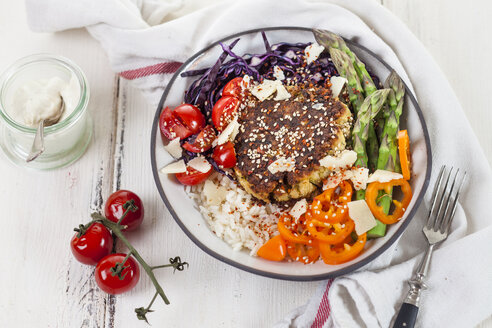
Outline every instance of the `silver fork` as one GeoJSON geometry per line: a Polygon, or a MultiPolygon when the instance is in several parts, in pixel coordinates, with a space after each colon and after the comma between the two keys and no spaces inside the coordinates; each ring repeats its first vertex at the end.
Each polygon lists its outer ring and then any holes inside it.
{"type": "Polygon", "coordinates": [[[461,178],[458,178],[460,171],[458,168],[453,174],[453,167],[449,170],[444,166],[442,166],[434,188],[432,199],[432,204],[428,214],[427,224],[423,228],[423,232],[426,237],[428,242],[428,246],[424,256],[413,278],[409,281],[410,289],[401,307],[397,317],[392,328],[406,327],[404,328],[414,327],[419,307],[421,291],[427,288],[424,282],[424,279],[428,273],[431,258],[434,248],[448,237],[449,230],[456,210],[458,198],[466,176],[466,172],[461,173],[461,178]]]}

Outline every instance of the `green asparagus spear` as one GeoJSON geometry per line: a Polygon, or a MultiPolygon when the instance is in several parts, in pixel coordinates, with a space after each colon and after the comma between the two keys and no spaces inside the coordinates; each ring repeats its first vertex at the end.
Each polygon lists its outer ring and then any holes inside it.
{"type": "Polygon", "coordinates": [[[376,91],[365,99],[357,115],[357,119],[353,129],[352,134],[354,141],[354,151],[356,151],[358,156],[355,165],[357,166],[368,167],[368,158],[365,147],[369,136],[369,128],[371,122],[381,109],[391,89],[382,89],[376,91]]]}
{"type": "MultiPolygon", "coordinates": [[[[397,74],[393,71],[385,82],[385,86],[391,90],[387,99],[388,110],[384,114],[385,122],[381,138],[377,168],[390,171],[401,172],[398,156],[397,134],[399,127],[399,120],[403,107],[405,89],[403,83],[397,74]]],[[[384,191],[379,194],[381,200],[379,204],[383,209],[386,214],[389,213],[392,199],[392,191],[385,197],[384,191]]],[[[368,232],[368,236],[376,237],[381,236],[381,232],[383,227],[379,224],[368,232]]]]}
{"type": "MultiPolygon", "coordinates": [[[[357,159],[354,166],[368,167],[368,155],[366,151],[366,143],[370,136],[371,122],[381,109],[386,100],[388,93],[392,90],[388,89],[382,89],[376,91],[365,99],[358,113],[356,122],[352,131],[352,135],[354,143],[353,148],[357,155],[357,159]]],[[[360,200],[365,198],[365,190],[358,190],[356,193],[356,199],[360,200]]]]}
{"type": "Polygon", "coordinates": [[[356,71],[355,70],[351,60],[346,53],[340,50],[333,48],[329,48],[329,52],[332,60],[338,72],[341,76],[346,78],[348,82],[348,92],[350,101],[352,104],[355,113],[356,115],[364,100],[361,84],[356,71]]]}
{"type": "Polygon", "coordinates": [[[326,48],[333,48],[338,49],[342,51],[349,56],[358,76],[366,97],[376,91],[377,89],[363,62],[354,54],[346,44],[344,40],[339,36],[331,32],[323,30],[318,29],[314,29],[313,31],[315,38],[318,43],[326,48]]]}
{"type": "Polygon", "coordinates": [[[397,74],[393,71],[388,78],[385,83],[386,86],[392,90],[388,96],[389,113],[385,119],[379,152],[379,156],[377,166],[377,168],[392,171],[399,172],[401,171],[398,160],[397,136],[399,125],[399,119],[402,113],[403,105],[403,98],[405,90],[403,83],[397,74]]]}

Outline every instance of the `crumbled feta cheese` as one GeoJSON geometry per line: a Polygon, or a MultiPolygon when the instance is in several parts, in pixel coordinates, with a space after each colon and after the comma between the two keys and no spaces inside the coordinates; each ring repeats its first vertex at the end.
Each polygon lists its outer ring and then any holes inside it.
{"type": "Polygon", "coordinates": [[[175,138],[168,143],[168,145],[164,146],[164,149],[172,156],[176,159],[180,158],[182,155],[182,149],[180,143],[180,138],[178,137],[179,138],[175,138]]]}
{"type": "Polygon", "coordinates": [[[361,235],[376,226],[376,221],[365,200],[359,200],[355,201],[347,203],[350,218],[354,221],[355,225],[355,230],[357,235],[361,235]]]}
{"type": "Polygon", "coordinates": [[[291,96],[290,94],[283,85],[284,84],[281,84],[277,85],[277,93],[275,98],[273,99],[277,101],[289,99],[291,96]]]}
{"type": "Polygon", "coordinates": [[[200,172],[205,173],[209,172],[211,168],[211,164],[203,157],[201,156],[197,156],[188,162],[188,166],[200,172]]]}
{"type": "Polygon", "coordinates": [[[245,75],[244,74],[243,79],[241,84],[242,90],[248,89],[250,86],[252,79],[249,75],[245,75]]]}
{"type": "Polygon", "coordinates": [[[343,150],[337,157],[329,155],[319,160],[320,165],[328,168],[331,170],[335,170],[343,168],[343,169],[347,169],[353,166],[353,165],[357,159],[357,153],[352,150],[343,150]]]}
{"type": "Polygon", "coordinates": [[[315,104],[314,105],[313,103],[312,108],[317,110],[321,110],[325,108],[323,104],[324,103],[317,103],[315,104]]]}
{"type": "Polygon", "coordinates": [[[187,171],[187,168],[185,163],[184,160],[179,160],[179,161],[171,163],[164,167],[159,170],[160,173],[166,174],[179,173],[183,173],[187,171]]]}
{"type": "Polygon", "coordinates": [[[234,118],[220,134],[213,142],[212,144],[214,147],[225,143],[228,141],[233,141],[235,137],[238,133],[234,131],[238,131],[240,126],[240,123],[238,123],[238,116],[235,116],[234,118]],[[234,134],[234,138],[232,137],[234,134]]]}
{"type": "Polygon", "coordinates": [[[318,59],[319,55],[322,53],[325,48],[322,46],[316,43],[313,43],[311,44],[305,48],[304,53],[305,51],[306,60],[308,65],[318,59]]]}
{"type": "Polygon", "coordinates": [[[339,76],[333,76],[330,78],[332,95],[333,98],[337,98],[342,90],[345,84],[349,82],[348,81],[346,78],[339,76]]]}
{"type": "Polygon", "coordinates": [[[290,215],[296,219],[296,220],[300,218],[300,216],[307,212],[308,204],[306,200],[307,199],[302,199],[302,200],[296,202],[296,203],[292,208],[289,213],[290,215]]]}
{"type": "Polygon", "coordinates": [[[367,183],[375,182],[375,181],[383,183],[388,182],[392,180],[396,180],[404,178],[401,174],[394,172],[383,170],[377,170],[368,178],[367,183]]]}
{"type": "Polygon", "coordinates": [[[210,205],[215,206],[219,205],[224,201],[226,200],[227,190],[227,189],[221,186],[216,185],[212,180],[206,180],[204,184],[203,191],[203,193],[206,199],[207,204],[210,205]]]}
{"type": "Polygon", "coordinates": [[[354,168],[351,170],[353,174],[353,175],[350,179],[352,182],[356,190],[362,190],[366,189],[367,185],[369,170],[370,169],[363,167],[359,167],[361,168],[354,168]]]}
{"type": "Polygon", "coordinates": [[[294,171],[295,169],[295,159],[293,158],[288,158],[280,157],[268,166],[268,170],[273,174],[277,173],[278,172],[285,172],[294,171]]]}
{"type": "Polygon", "coordinates": [[[250,62],[250,66],[255,66],[260,64],[261,63],[261,59],[259,57],[255,56],[253,57],[252,57],[250,62]]]}
{"type": "Polygon", "coordinates": [[[283,70],[278,66],[274,66],[273,71],[274,69],[274,73],[273,74],[276,79],[277,80],[281,81],[285,79],[285,76],[283,70]]]}

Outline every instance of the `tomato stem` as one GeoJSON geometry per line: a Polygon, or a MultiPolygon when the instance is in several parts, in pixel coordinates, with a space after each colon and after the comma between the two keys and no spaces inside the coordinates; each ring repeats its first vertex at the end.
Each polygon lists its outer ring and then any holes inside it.
{"type": "Polygon", "coordinates": [[[122,225],[120,224],[130,211],[135,212],[138,210],[138,206],[135,205],[135,203],[134,199],[129,199],[131,200],[126,201],[123,207],[125,210],[125,211],[122,216],[121,216],[117,222],[118,225],[122,225]]]}
{"type": "Polygon", "coordinates": [[[165,303],[166,304],[170,304],[170,302],[166,296],[162,288],[158,282],[151,268],[145,261],[134,247],[130,243],[122,232],[120,224],[112,221],[97,213],[90,214],[94,221],[99,222],[109,229],[126,245],[130,252],[134,257],[140,264],[147,274],[152,282],[156,290],[156,293],[159,294],[165,303]]]}
{"type": "Polygon", "coordinates": [[[168,259],[170,260],[170,264],[156,266],[152,266],[151,268],[152,270],[160,268],[169,267],[173,267],[174,269],[173,273],[174,272],[177,270],[179,271],[183,271],[186,264],[186,268],[187,267],[190,265],[186,262],[182,262],[179,256],[176,256],[178,257],[168,259]]]}
{"type": "Polygon", "coordinates": [[[145,320],[148,324],[148,321],[146,317],[146,315],[148,312],[152,312],[154,311],[150,309],[156,298],[158,294],[156,291],[150,303],[147,307],[148,308],[139,307],[141,308],[136,308],[135,311],[139,320],[145,320]]]}

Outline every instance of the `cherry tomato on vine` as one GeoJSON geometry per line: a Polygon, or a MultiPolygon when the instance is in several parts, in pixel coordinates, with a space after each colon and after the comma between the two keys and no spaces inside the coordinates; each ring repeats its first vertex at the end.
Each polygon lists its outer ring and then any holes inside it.
{"type": "Polygon", "coordinates": [[[191,186],[199,184],[203,182],[209,177],[213,170],[211,167],[208,172],[204,173],[196,170],[190,167],[187,167],[187,172],[181,173],[176,173],[175,175],[178,181],[182,184],[191,186]]]}
{"type": "Polygon", "coordinates": [[[214,129],[211,125],[207,125],[198,135],[193,143],[185,142],[182,147],[187,150],[196,153],[201,153],[206,151],[212,147],[212,144],[216,137],[216,134],[214,129]]]}
{"type": "Polygon", "coordinates": [[[131,191],[125,190],[118,190],[109,196],[105,204],[105,217],[114,222],[118,222],[127,209],[127,202],[129,203],[134,202],[129,207],[128,212],[120,224],[129,226],[122,231],[130,231],[134,230],[142,223],[144,216],[144,208],[141,200],[136,194],[131,191]]]}
{"type": "Polygon", "coordinates": [[[227,83],[224,88],[222,92],[222,97],[226,96],[230,96],[235,97],[239,99],[241,99],[242,95],[242,90],[243,90],[242,86],[243,78],[241,77],[236,77],[227,83]]]}
{"type": "Polygon", "coordinates": [[[104,257],[111,253],[113,242],[112,236],[109,230],[102,224],[97,222],[90,225],[82,236],[78,237],[78,233],[74,235],[70,242],[71,250],[74,256],[79,262],[90,265],[95,265],[104,257]]]}
{"type": "Polygon", "coordinates": [[[183,104],[172,110],[168,107],[164,108],[160,115],[159,124],[160,131],[163,138],[171,140],[177,137],[183,139],[199,132],[205,125],[205,117],[197,107],[189,104],[183,104]]]}
{"type": "Polygon", "coordinates": [[[235,166],[237,161],[234,147],[233,143],[229,141],[225,143],[216,147],[214,150],[212,157],[215,162],[220,166],[224,168],[231,168],[235,166]]]}
{"type": "Polygon", "coordinates": [[[127,254],[119,253],[115,254],[111,254],[103,258],[98,264],[95,271],[95,280],[100,289],[109,294],[120,294],[130,290],[139,282],[140,272],[139,266],[134,258],[130,256],[123,265],[124,268],[119,275],[115,273],[113,268],[119,263],[122,264],[127,254]]]}
{"type": "Polygon", "coordinates": [[[240,103],[239,99],[235,97],[227,96],[223,96],[216,102],[212,110],[212,120],[214,125],[216,129],[220,132],[233,120],[235,114],[238,110],[240,103]]]}

